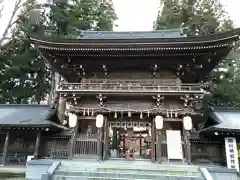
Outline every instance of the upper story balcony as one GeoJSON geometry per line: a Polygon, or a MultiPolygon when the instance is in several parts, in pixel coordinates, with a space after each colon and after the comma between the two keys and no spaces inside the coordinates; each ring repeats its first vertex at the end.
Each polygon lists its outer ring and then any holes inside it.
{"type": "Polygon", "coordinates": [[[57,86],[56,91],[61,93],[72,94],[99,94],[99,93],[103,94],[134,95],[155,95],[159,93],[165,95],[170,95],[193,94],[207,94],[209,93],[203,89],[208,85],[204,84],[183,84],[180,82],[174,81],[176,82],[165,80],[113,80],[105,79],[99,80],[85,80],[80,83],[63,83],[57,86]]]}

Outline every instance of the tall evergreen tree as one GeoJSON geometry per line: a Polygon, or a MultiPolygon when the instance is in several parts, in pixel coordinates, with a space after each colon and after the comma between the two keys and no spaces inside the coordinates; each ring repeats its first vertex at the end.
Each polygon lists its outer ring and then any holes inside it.
{"type": "MultiPolygon", "coordinates": [[[[175,28],[180,28],[180,26],[184,26],[188,29],[186,32],[188,36],[193,36],[206,35],[213,34],[233,29],[233,22],[228,16],[221,4],[219,0],[214,1],[210,0],[202,0],[198,1],[194,0],[183,0],[179,1],[173,0],[162,0],[161,3],[162,7],[161,11],[159,11],[157,19],[154,25],[154,30],[166,29],[174,27],[175,28]]],[[[210,103],[213,106],[240,106],[240,91],[238,91],[238,82],[240,81],[240,77],[237,72],[239,71],[239,67],[237,61],[230,56],[222,60],[212,73],[208,80],[213,83],[211,83],[210,89],[213,95],[212,100],[210,103]]]]}
{"type": "MultiPolygon", "coordinates": [[[[0,91],[1,89],[0,103],[38,103],[43,100],[49,92],[50,86],[50,72],[48,67],[44,63],[43,59],[39,55],[36,49],[32,47],[27,34],[32,30],[30,30],[28,12],[35,7],[40,5],[34,0],[27,0],[28,2],[24,4],[18,20],[12,32],[12,38],[5,44],[1,47],[0,58],[1,77],[0,78],[0,91]]],[[[116,19],[116,17],[111,0],[72,0],[65,4],[46,4],[42,5],[41,26],[46,28],[44,29],[48,31],[47,35],[54,36],[64,36],[67,38],[77,38],[78,30],[112,30],[116,19]]]]}

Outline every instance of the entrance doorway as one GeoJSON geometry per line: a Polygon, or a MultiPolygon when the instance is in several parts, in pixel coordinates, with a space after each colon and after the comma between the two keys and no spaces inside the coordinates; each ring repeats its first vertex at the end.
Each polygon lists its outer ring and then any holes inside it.
{"type": "Polygon", "coordinates": [[[131,123],[139,126],[127,127],[114,127],[112,122],[112,126],[109,127],[110,131],[109,136],[110,134],[109,149],[109,158],[112,159],[125,159],[129,160],[144,159],[151,159],[151,127],[150,123],[146,122],[132,122],[131,123]]]}

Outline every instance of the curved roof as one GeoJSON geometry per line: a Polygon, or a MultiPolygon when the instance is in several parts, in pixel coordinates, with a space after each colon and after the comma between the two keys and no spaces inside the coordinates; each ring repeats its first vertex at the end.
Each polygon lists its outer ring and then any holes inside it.
{"type": "Polygon", "coordinates": [[[123,48],[128,47],[162,47],[195,46],[204,45],[208,44],[209,45],[213,45],[217,43],[222,43],[228,41],[233,41],[238,40],[240,33],[240,28],[234,30],[222,33],[206,36],[187,37],[177,36],[174,37],[164,36],[160,33],[154,32],[140,32],[130,35],[136,38],[130,38],[126,36],[122,36],[123,33],[117,33],[113,34],[104,32],[89,32],[86,38],[82,38],[74,39],[67,39],[56,37],[52,37],[42,36],[38,34],[31,34],[30,38],[32,42],[43,47],[52,48],[60,48],[64,47],[65,49],[72,48],[77,48],[92,47],[97,48],[112,47],[110,48],[119,47],[123,48]],[[110,37],[105,39],[107,33],[110,37]],[[103,38],[95,38],[99,36],[103,38]],[[105,36],[100,35],[102,34],[105,35],[105,36]]]}
{"type": "Polygon", "coordinates": [[[210,117],[216,124],[206,128],[199,131],[197,132],[213,132],[217,131],[236,132],[240,132],[240,120],[239,122],[240,116],[240,109],[228,108],[215,108],[213,112],[210,117]]]}
{"type": "Polygon", "coordinates": [[[2,104],[4,105],[0,105],[0,126],[5,127],[37,127],[41,128],[44,127],[48,127],[65,128],[60,125],[52,121],[51,120],[54,114],[55,114],[55,110],[50,107],[51,106],[45,105],[40,105],[10,104],[2,104]]]}
{"type": "Polygon", "coordinates": [[[172,69],[176,70],[180,65],[184,65],[182,75],[185,82],[192,82],[205,80],[209,73],[223,57],[225,57],[234,46],[235,41],[239,41],[240,29],[234,29],[234,30],[222,33],[207,36],[185,37],[181,36],[178,31],[169,31],[165,33],[161,31],[141,32],[82,32],[81,38],[77,39],[68,39],[57,37],[50,37],[37,34],[32,34],[30,38],[33,44],[38,48],[40,53],[51,66],[56,71],[67,80],[70,82],[75,82],[76,77],[82,78],[77,72],[81,72],[82,66],[86,72],[102,70],[102,64],[106,64],[108,71],[111,72],[116,71],[120,68],[127,68],[133,65],[135,68],[142,67],[149,69],[151,65],[156,64],[163,69],[172,69]],[[147,57],[148,61],[145,61],[147,57]]]}

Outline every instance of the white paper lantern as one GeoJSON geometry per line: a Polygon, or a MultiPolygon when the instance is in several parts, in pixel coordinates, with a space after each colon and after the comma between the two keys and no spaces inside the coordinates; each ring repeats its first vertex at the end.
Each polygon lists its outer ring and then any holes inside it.
{"type": "Polygon", "coordinates": [[[77,122],[77,118],[76,114],[70,113],[68,113],[69,119],[69,127],[72,128],[76,126],[77,122]]]}
{"type": "Polygon", "coordinates": [[[183,123],[185,131],[186,130],[191,130],[193,125],[192,124],[192,118],[189,116],[185,116],[183,119],[183,123]]]}
{"type": "Polygon", "coordinates": [[[156,116],[155,119],[155,123],[156,129],[162,129],[163,127],[163,117],[161,116],[156,116]]]}
{"type": "Polygon", "coordinates": [[[96,117],[96,127],[98,128],[102,128],[103,127],[104,119],[103,115],[102,114],[98,114],[96,117]]]}

